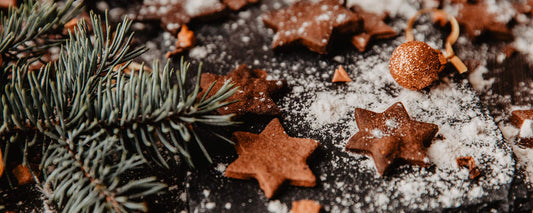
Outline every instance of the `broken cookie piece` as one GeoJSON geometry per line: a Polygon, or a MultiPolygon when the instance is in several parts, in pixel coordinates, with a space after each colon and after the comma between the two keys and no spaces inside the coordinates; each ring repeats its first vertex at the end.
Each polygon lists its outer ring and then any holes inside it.
{"type": "Polygon", "coordinates": [[[488,11],[488,7],[485,2],[472,4],[468,3],[464,3],[456,18],[459,23],[466,34],[473,38],[476,38],[482,35],[487,34],[492,37],[501,40],[512,40],[513,38],[512,32],[507,25],[507,24],[497,19],[497,14],[492,13],[488,11]]]}
{"type": "Polygon", "coordinates": [[[178,54],[193,47],[196,43],[196,39],[193,31],[189,30],[190,29],[186,26],[188,25],[183,25],[180,31],[177,36],[177,39],[175,43],[175,49],[172,51],[167,52],[166,57],[169,58],[174,55],[178,54]]]}
{"type": "Polygon", "coordinates": [[[385,23],[384,20],[387,16],[386,14],[379,15],[374,13],[368,12],[358,7],[354,7],[353,10],[359,14],[362,18],[364,23],[364,28],[362,32],[352,37],[352,43],[360,52],[364,52],[369,44],[373,41],[377,40],[393,38],[397,35],[396,31],[390,26],[385,23]]]}

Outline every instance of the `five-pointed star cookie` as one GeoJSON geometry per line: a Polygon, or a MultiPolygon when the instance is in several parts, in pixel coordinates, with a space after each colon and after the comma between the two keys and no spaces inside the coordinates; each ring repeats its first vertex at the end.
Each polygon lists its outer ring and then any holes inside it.
{"type": "Polygon", "coordinates": [[[497,39],[506,40],[511,40],[513,37],[512,33],[507,24],[502,22],[498,20],[497,15],[488,11],[488,7],[486,3],[478,3],[476,4],[464,3],[457,17],[457,20],[467,34],[471,37],[475,38],[480,36],[484,34],[487,34],[497,39]]]}
{"type": "Polygon", "coordinates": [[[267,13],[263,17],[263,21],[268,27],[272,28],[277,32],[271,47],[276,48],[294,43],[299,43],[305,46],[310,50],[324,55],[327,51],[328,42],[333,33],[344,34],[350,34],[359,31],[362,26],[362,19],[355,13],[342,6],[338,0],[323,0],[318,2],[302,1],[297,2],[287,8],[267,13]]]}
{"type": "Polygon", "coordinates": [[[202,97],[205,91],[210,87],[213,82],[216,82],[209,95],[210,97],[212,95],[221,88],[225,81],[231,79],[236,85],[240,87],[236,93],[226,100],[230,102],[236,100],[239,101],[228,106],[217,109],[217,112],[221,114],[231,114],[242,115],[246,114],[265,115],[279,115],[280,111],[271,96],[281,91],[284,86],[284,82],[279,80],[266,80],[267,76],[266,71],[257,69],[250,70],[247,65],[241,65],[226,76],[222,76],[209,73],[203,73],[201,79],[200,87],[204,90],[198,97],[202,97]]]}
{"type": "Polygon", "coordinates": [[[367,12],[361,9],[356,7],[357,8],[353,8],[362,18],[364,22],[364,28],[362,32],[352,37],[352,43],[360,52],[364,52],[369,43],[375,40],[388,39],[396,36],[397,34],[395,30],[383,21],[386,17],[386,15],[380,15],[373,13],[367,12]]]}
{"type": "Polygon", "coordinates": [[[312,172],[306,163],[306,160],[317,147],[319,144],[316,140],[289,137],[285,132],[278,119],[274,118],[260,134],[255,134],[247,132],[236,132],[232,134],[236,143],[236,150],[239,155],[238,159],[229,165],[225,171],[225,175],[230,178],[245,179],[255,178],[259,183],[261,189],[265,192],[266,197],[271,198],[282,183],[286,181],[295,186],[314,187],[316,183],[316,179],[312,172]]]}
{"type": "Polygon", "coordinates": [[[378,113],[359,108],[355,109],[355,118],[360,131],[351,138],[345,148],[352,151],[370,154],[373,158],[378,171],[382,176],[388,170],[390,165],[396,160],[403,160],[416,165],[427,166],[428,164],[426,149],[430,144],[432,139],[438,131],[438,125],[416,121],[411,119],[401,102],[397,102],[382,113],[378,113]]]}

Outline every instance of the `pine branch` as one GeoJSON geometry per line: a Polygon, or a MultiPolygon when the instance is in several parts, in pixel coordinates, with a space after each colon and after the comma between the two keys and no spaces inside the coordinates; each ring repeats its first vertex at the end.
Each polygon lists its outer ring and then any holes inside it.
{"type": "Polygon", "coordinates": [[[93,128],[97,125],[89,126],[83,125],[78,129],[68,133],[69,138],[61,139],[47,148],[43,163],[46,183],[41,188],[49,198],[54,201],[62,212],[115,212],[148,211],[144,203],[136,201],[140,198],[158,192],[167,186],[158,182],[152,177],[126,182],[119,180],[125,172],[138,168],[144,163],[141,157],[135,155],[129,156],[117,142],[117,138],[106,136],[105,131],[101,130],[91,135],[77,135],[88,130],[83,128],[93,128]]]}
{"type": "Polygon", "coordinates": [[[211,126],[227,126],[236,124],[231,119],[232,115],[213,115],[213,110],[233,103],[224,101],[238,89],[228,80],[217,93],[208,99],[197,97],[200,89],[201,66],[198,70],[194,85],[187,84],[187,76],[189,69],[189,64],[182,59],[180,69],[175,73],[167,63],[161,72],[157,63],[153,67],[153,72],[147,72],[141,69],[138,75],[124,75],[120,69],[116,76],[110,76],[100,80],[94,107],[91,111],[97,120],[101,121],[102,128],[107,129],[121,139],[121,143],[135,147],[140,156],[145,152],[161,166],[168,167],[158,148],[162,144],[164,148],[172,153],[180,153],[192,167],[193,164],[188,146],[193,140],[203,152],[205,157],[210,160],[209,155],[197,135],[195,128],[196,124],[201,124],[211,126]],[[186,88],[192,88],[189,92],[186,88]],[[174,82],[171,77],[175,77],[174,82]]]}
{"type": "Polygon", "coordinates": [[[197,125],[224,126],[236,124],[231,120],[232,115],[212,115],[214,110],[232,103],[225,100],[237,90],[229,81],[211,97],[198,97],[201,68],[196,75],[196,81],[191,86],[188,76],[189,64],[182,61],[180,68],[176,73],[167,63],[161,71],[156,62],[151,73],[143,69],[128,75],[122,73],[131,60],[144,52],[145,48],[132,49],[130,45],[133,35],[130,31],[131,21],[125,20],[113,30],[107,22],[103,23],[98,16],[91,14],[93,34],[89,33],[87,25],[81,21],[62,47],[58,62],[48,64],[39,71],[28,71],[27,64],[22,66],[14,65],[12,75],[5,86],[0,102],[0,136],[8,145],[13,144],[21,148],[26,156],[26,147],[37,144],[45,149],[41,167],[45,176],[45,183],[42,187],[44,193],[63,211],[69,212],[86,211],[113,211],[146,210],[142,203],[136,202],[137,198],[160,191],[163,186],[151,178],[125,183],[117,180],[127,171],[153,161],[168,168],[165,158],[160,153],[162,149],[181,155],[192,165],[191,155],[188,148],[193,143],[201,149],[206,157],[210,159],[196,132],[197,125]],[[134,149],[139,155],[127,154],[130,148],[134,149]]]}
{"type": "MultiPolygon", "coordinates": [[[[7,14],[0,13],[0,23],[2,27],[0,29],[0,53],[4,62],[8,61],[20,64],[24,64],[31,63],[39,59],[46,50],[53,46],[58,46],[64,42],[64,40],[51,38],[50,34],[59,34],[63,28],[64,24],[78,14],[81,8],[81,2],[76,2],[78,6],[73,6],[75,0],[67,0],[61,9],[52,1],[41,1],[25,0],[18,8],[10,7],[7,14]]],[[[4,67],[4,73],[10,71],[9,67],[4,67]]]]}

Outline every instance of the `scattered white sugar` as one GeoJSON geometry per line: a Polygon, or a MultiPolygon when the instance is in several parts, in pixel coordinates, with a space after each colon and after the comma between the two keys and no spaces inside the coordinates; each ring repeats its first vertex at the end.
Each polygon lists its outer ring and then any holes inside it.
{"type": "Polygon", "coordinates": [[[214,202],[209,202],[205,204],[206,209],[214,209],[216,207],[216,203],[214,202]]]}
{"type": "Polygon", "coordinates": [[[185,202],[186,200],[187,202],[187,193],[186,192],[182,192],[179,196],[179,199],[185,202]]]}
{"type": "Polygon", "coordinates": [[[378,1],[374,0],[347,0],[346,3],[347,7],[358,6],[369,12],[380,14],[383,14],[387,12],[393,17],[400,16],[406,18],[412,17],[418,10],[417,4],[420,4],[415,1],[409,0],[382,0],[378,1]]]}
{"type": "Polygon", "coordinates": [[[209,197],[210,193],[210,190],[204,189],[203,192],[202,192],[205,197],[209,197]]]}
{"type": "Polygon", "coordinates": [[[482,62],[483,64],[479,66],[478,67],[478,68],[471,72],[468,77],[470,82],[471,83],[473,88],[478,91],[484,91],[490,88],[494,82],[495,80],[494,78],[486,79],[482,76],[487,73],[488,73],[488,70],[486,66],[483,65],[487,62],[482,62]]]}
{"type": "Polygon", "coordinates": [[[487,6],[487,12],[492,13],[490,14],[495,14],[495,20],[502,23],[508,23],[516,15],[516,11],[513,5],[510,1],[492,0],[485,0],[484,2],[487,6]]]}
{"type": "Polygon", "coordinates": [[[527,119],[525,119],[520,129],[519,136],[522,138],[533,138],[533,120],[527,119]]]}
{"type": "Polygon", "coordinates": [[[183,6],[185,10],[188,15],[193,17],[201,14],[214,8],[218,8],[222,6],[219,0],[185,0],[184,6],[183,6]]]}
{"type": "Polygon", "coordinates": [[[267,205],[267,210],[272,213],[286,213],[288,212],[288,208],[286,204],[283,203],[278,200],[273,200],[275,201],[269,201],[267,205]]]}
{"type": "Polygon", "coordinates": [[[216,167],[215,166],[215,170],[216,170],[221,173],[223,174],[224,173],[226,169],[226,165],[223,163],[218,163],[216,167]]]}
{"type": "MultiPolygon", "coordinates": [[[[319,127],[325,124],[336,122],[341,118],[345,116],[349,109],[345,102],[344,97],[333,95],[329,93],[325,92],[321,92],[317,94],[316,101],[312,103],[308,111],[315,117],[317,122],[311,124],[319,127]]],[[[295,87],[297,93],[303,91],[303,86],[295,87]]]]}
{"type": "Polygon", "coordinates": [[[513,35],[515,36],[515,40],[513,41],[512,46],[520,52],[528,56],[529,61],[533,63],[533,45],[531,45],[533,42],[533,21],[531,18],[528,23],[520,24],[519,24],[513,28],[513,35]]]}
{"type": "Polygon", "coordinates": [[[510,124],[500,124],[499,127],[502,132],[503,137],[508,141],[513,141],[519,133],[520,131],[521,130],[517,128],[510,124]]]}
{"type": "Polygon", "coordinates": [[[241,37],[241,41],[245,43],[249,43],[250,41],[250,37],[246,36],[242,36],[244,37],[241,37]]]}
{"type": "Polygon", "coordinates": [[[189,53],[189,55],[191,58],[200,59],[205,58],[207,56],[208,52],[207,48],[204,46],[198,46],[193,48],[192,48],[189,53]]]}
{"type": "Polygon", "coordinates": [[[232,205],[232,204],[228,202],[228,204],[227,202],[224,206],[224,208],[228,210],[231,209],[232,205]]]}
{"type": "Polygon", "coordinates": [[[381,130],[376,128],[377,129],[374,129],[370,130],[370,134],[371,133],[373,137],[377,138],[381,138],[385,135],[384,134],[381,130]]]}
{"type": "Polygon", "coordinates": [[[517,163],[523,168],[525,168],[525,170],[530,181],[532,181],[533,177],[533,149],[529,148],[522,148],[517,145],[513,145],[512,147],[514,153],[517,158],[517,163]]]}

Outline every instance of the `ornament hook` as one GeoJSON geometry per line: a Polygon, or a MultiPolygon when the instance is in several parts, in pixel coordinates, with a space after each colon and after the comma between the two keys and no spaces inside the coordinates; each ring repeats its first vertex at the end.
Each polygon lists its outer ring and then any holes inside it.
{"type": "Polygon", "coordinates": [[[444,54],[448,62],[450,62],[458,71],[461,74],[468,71],[466,66],[459,57],[456,56],[452,46],[457,40],[460,32],[459,25],[456,19],[452,16],[441,10],[437,9],[422,9],[417,12],[408,22],[406,29],[405,35],[407,41],[414,41],[414,36],[412,31],[414,23],[419,16],[426,13],[432,13],[441,17],[446,17],[450,21],[451,27],[451,34],[447,37],[445,45],[445,50],[444,54]]]}

